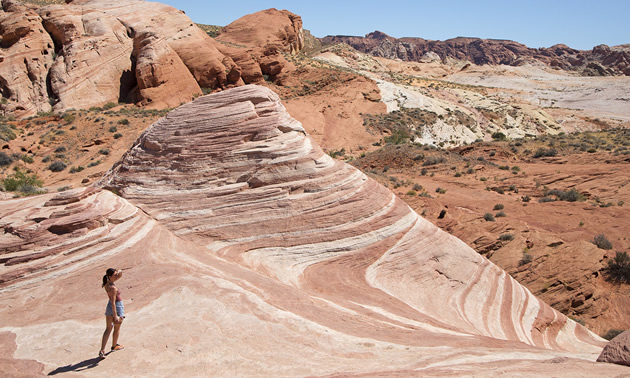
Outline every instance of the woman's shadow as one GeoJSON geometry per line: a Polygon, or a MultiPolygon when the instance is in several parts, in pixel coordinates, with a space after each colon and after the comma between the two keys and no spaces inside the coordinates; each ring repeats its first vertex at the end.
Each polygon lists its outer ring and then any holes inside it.
{"type": "Polygon", "coordinates": [[[94,357],[96,358],[91,358],[78,363],[59,367],[48,374],[49,376],[72,371],[77,372],[83,371],[89,369],[96,367],[99,363],[105,359],[100,357],[94,357]]]}

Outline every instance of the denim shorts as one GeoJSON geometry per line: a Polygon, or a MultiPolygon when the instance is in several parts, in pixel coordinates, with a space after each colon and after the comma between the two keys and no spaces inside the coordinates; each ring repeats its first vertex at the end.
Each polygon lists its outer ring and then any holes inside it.
{"type": "MultiPolygon", "coordinates": [[[[124,318],[125,317],[124,310],[124,306],[122,301],[116,301],[115,303],[117,315],[120,317],[124,318]]],[[[115,316],[112,312],[111,302],[108,301],[106,309],[105,315],[111,316],[115,316]]]]}

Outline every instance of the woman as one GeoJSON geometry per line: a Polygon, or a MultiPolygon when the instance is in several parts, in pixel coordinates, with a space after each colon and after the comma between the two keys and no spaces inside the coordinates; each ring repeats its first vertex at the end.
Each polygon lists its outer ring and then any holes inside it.
{"type": "Polygon", "coordinates": [[[117,343],[122,322],[125,317],[123,304],[120,290],[116,287],[115,283],[122,275],[122,270],[117,270],[113,268],[108,268],[103,278],[103,282],[102,287],[104,287],[108,295],[109,299],[106,309],[106,329],[103,334],[101,349],[99,353],[99,358],[105,358],[105,348],[110,334],[113,327],[113,337],[111,351],[123,350],[125,347],[117,343]]]}

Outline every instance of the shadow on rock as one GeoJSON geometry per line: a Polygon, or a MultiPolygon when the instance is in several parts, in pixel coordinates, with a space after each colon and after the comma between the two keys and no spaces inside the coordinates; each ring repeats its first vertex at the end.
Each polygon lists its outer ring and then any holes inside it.
{"type": "Polygon", "coordinates": [[[59,367],[48,374],[50,376],[55,375],[60,373],[73,372],[78,372],[93,368],[97,366],[104,358],[95,357],[95,358],[88,359],[78,363],[59,367]]]}

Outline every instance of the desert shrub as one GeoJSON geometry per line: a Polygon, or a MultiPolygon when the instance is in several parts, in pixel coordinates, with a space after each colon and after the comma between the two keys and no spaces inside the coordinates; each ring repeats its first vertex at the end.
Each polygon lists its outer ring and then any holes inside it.
{"type": "Polygon", "coordinates": [[[507,138],[505,134],[501,132],[494,132],[492,135],[493,140],[506,140],[507,138]]]}
{"type": "Polygon", "coordinates": [[[117,133],[117,128],[116,126],[112,126],[109,128],[109,132],[115,133],[116,131],[117,133]]]}
{"type": "Polygon", "coordinates": [[[447,160],[443,157],[430,157],[423,162],[423,166],[429,166],[436,165],[442,163],[443,163],[447,160]]]}
{"type": "Polygon", "coordinates": [[[554,202],[555,200],[553,198],[549,197],[545,197],[547,196],[543,197],[539,199],[539,203],[541,203],[554,202]]]}
{"type": "Polygon", "coordinates": [[[624,330],[618,329],[610,329],[606,334],[602,335],[603,338],[607,340],[611,340],[620,334],[624,332],[624,330]]]}
{"type": "Polygon", "coordinates": [[[66,151],[66,147],[64,146],[59,146],[61,147],[57,147],[54,152],[57,153],[61,153],[66,151]]]}
{"type": "Polygon", "coordinates": [[[34,162],[34,161],[33,157],[29,155],[24,154],[20,156],[20,159],[26,163],[30,164],[34,162]]]}
{"type": "Polygon", "coordinates": [[[521,197],[522,202],[530,202],[531,198],[527,195],[525,195],[521,197]]]}
{"type": "Polygon", "coordinates": [[[499,240],[504,241],[510,241],[514,239],[514,236],[511,234],[507,233],[499,236],[499,240]]]}
{"type": "Polygon", "coordinates": [[[504,209],[504,205],[499,203],[494,205],[493,210],[500,210],[504,209]]]}
{"type": "Polygon", "coordinates": [[[480,177],[480,181],[484,182],[488,180],[487,177],[480,177]]]}
{"type": "Polygon", "coordinates": [[[69,172],[72,174],[83,171],[85,168],[82,166],[74,167],[75,166],[71,167],[71,168],[69,172]]]}
{"type": "Polygon", "coordinates": [[[4,123],[0,122],[0,140],[3,140],[8,142],[16,138],[16,136],[14,132],[10,126],[4,123]]]}
{"type": "MultiPolygon", "coordinates": [[[[113,135],[114,139],[118,139],[122,137],[124,135],[120,133],[117,133],[113,135]]],[[[363,153],[362,152],[361,157],[364,157],[365,155],[365,153],[363,153]]]]}
{"type": "Polygon", "coordinates": [[[424,176],[426,175],[428,171],[427,170],[426,168],[422,168],[421,171],[421,175],[424,176]]]}
{"type": "Polygon", "coordinates": [[[499,166],[498,168],[501,170],[510,170],[510,167],[507,165],[503,166],[499,166]]]}
{"type": "Polygon", "coordinates": [[[63,161],[57,160],[49,165],[48,168],[50,170],[53,172],[59,172],[64,170],[67,166],[63,161]]]}
{"type": "Polygon", "coordinates": [[[533,157],[535,158],[546,157],[552,157],[557,155],[557,150],[556,150],[553,148],[546,149],[544,148],[540,148],[534,153],[533,157]]]}
{"type": "Polygon", "coordinates": [[[6,166],[10,165],[13,161],[13,158],[7,154],[3,151],[0,151],[0,166],[6,166]]]}
{"type": "Polygon", "coordinates": [[[21,192],[25,194],[35,194],[41,191],[35,188],[40,188],[43,186],[43,182],[35,173],[31,173],[27,171],[24,171],[18,168],[14,172],[13,174],[9,176],[2,180],[2,184],[5,190],[10,191],[16,191],[21,192]]]}
{"type": "Polygon", "coordinates": [[[103,106],[103,110],[108,110],[117,106],[117,104],[113,102],[109,102],[107,103],[103,106]]]}
{"type": "Polygon", "coordinates": [[[437,187],[435,191],[437,192],[435,193],[444,194],[446,193],[446,189],[440,188],[442,187],[437,187]]]}
{"type": "Polygon", "coordinates": [[[592,242],[596,246],[601,249],[608,250],[612,249],[612,243],[608,240],[604,234],[600,234],[596,236],[595,236],[592,242]]]}
{"type": "Polygon", "coordinates": [[[485,219],[483,220],[490,221],[495,221],[495,217],[490,213],[485,213],[483,218],[485,219]]]}
{"type": "Polygon", "coordinates": [[[98,153],[102,155],[109,155],[110,152],[109,149],[100,149],[98,153]]]}
{"type": "Polygon", "coordinates": [[[129,120],[125,118],[126,119],[121,119],[117,121],[117,123],[123,125],[127,125],[129,124],[129,120]]]}
{"type": "Polygon", "coordinates": [[[417,192],[413,190],[410,190],[405,194],[410,196],[414,196],[418,193],[417,192]]]}
{"type": "Polygon", "coordinates": [[[518,265],[520,266],[525,265],[531,262],[533,258],[532,257],[527,251],[523,251],[523,254],[521,260],[520,260],[518,265]]]}
{"type": "Polygon", "coordinates": [[[76,117],[76,115],[72,113],[64,113],[62,117],[62,118],[67,125],[70,124],[75,121],[76,117]]]}
{"type": "Polygon", "coordinates": [[[495,216],[495,217],[499,218],[497,217],[505,217],[506,215],[506,213],[502,211],[500,211],[496,213],[495,216]]]}
{"type": "Polygon", "coordinates": [[[403,144],[409,141],[410,137],[407,131],[401,128],[393,131],[391,135],[384,138],[385,142],[388,144],[393,144],[397,145],[399,144],[403,144]]]}
{"type": "Polygon", "coordinates": [[[582,195],[574,188],[573,188],[568,191],[564,191],[557,189],[549,190],[545,192],[545,196],[549,196],[552,195],[556,197],[556,200],[563,201],[574,202],[578,201],[582,201],[586,198],[582,195]]]}
{"type": "Polygon", "coordinates": [[[98,165],[102,162],[99,160],[92,162],[88,164],[88,167],[93,167],[98,165]]]}
{"type": "Polygon", "coordinates": [[[423,190],[423,189],[422,185],[415,183],[417,184],[414,184],[412,189],[418,192],[423,190]]]}
{"type": "Polygon", "coordinates": [[[51,159],[52,158],[48,155],[42,158],[42,162],[45,163],[49,162],[51,159]]]}
{"type": "Polygon", "coordinates": [[[420,154],[416,155],[413,159],[415,161],[425,160],[423,159],[425,158],[424,154],[420,154]]]}
{"type": "Polygon", "coordinates": [[[630,257],[625,251],[621,252],[618,251],[613,259],[608,261],[608,265],[606,269],[607,277],[610,281],[630,283],[630,257]]]}
{"type": "Polygon", "coordinates": [[[519,166],[514,166],[510,169],[514,172],[520,172],[521,170],[519,166]]]}

